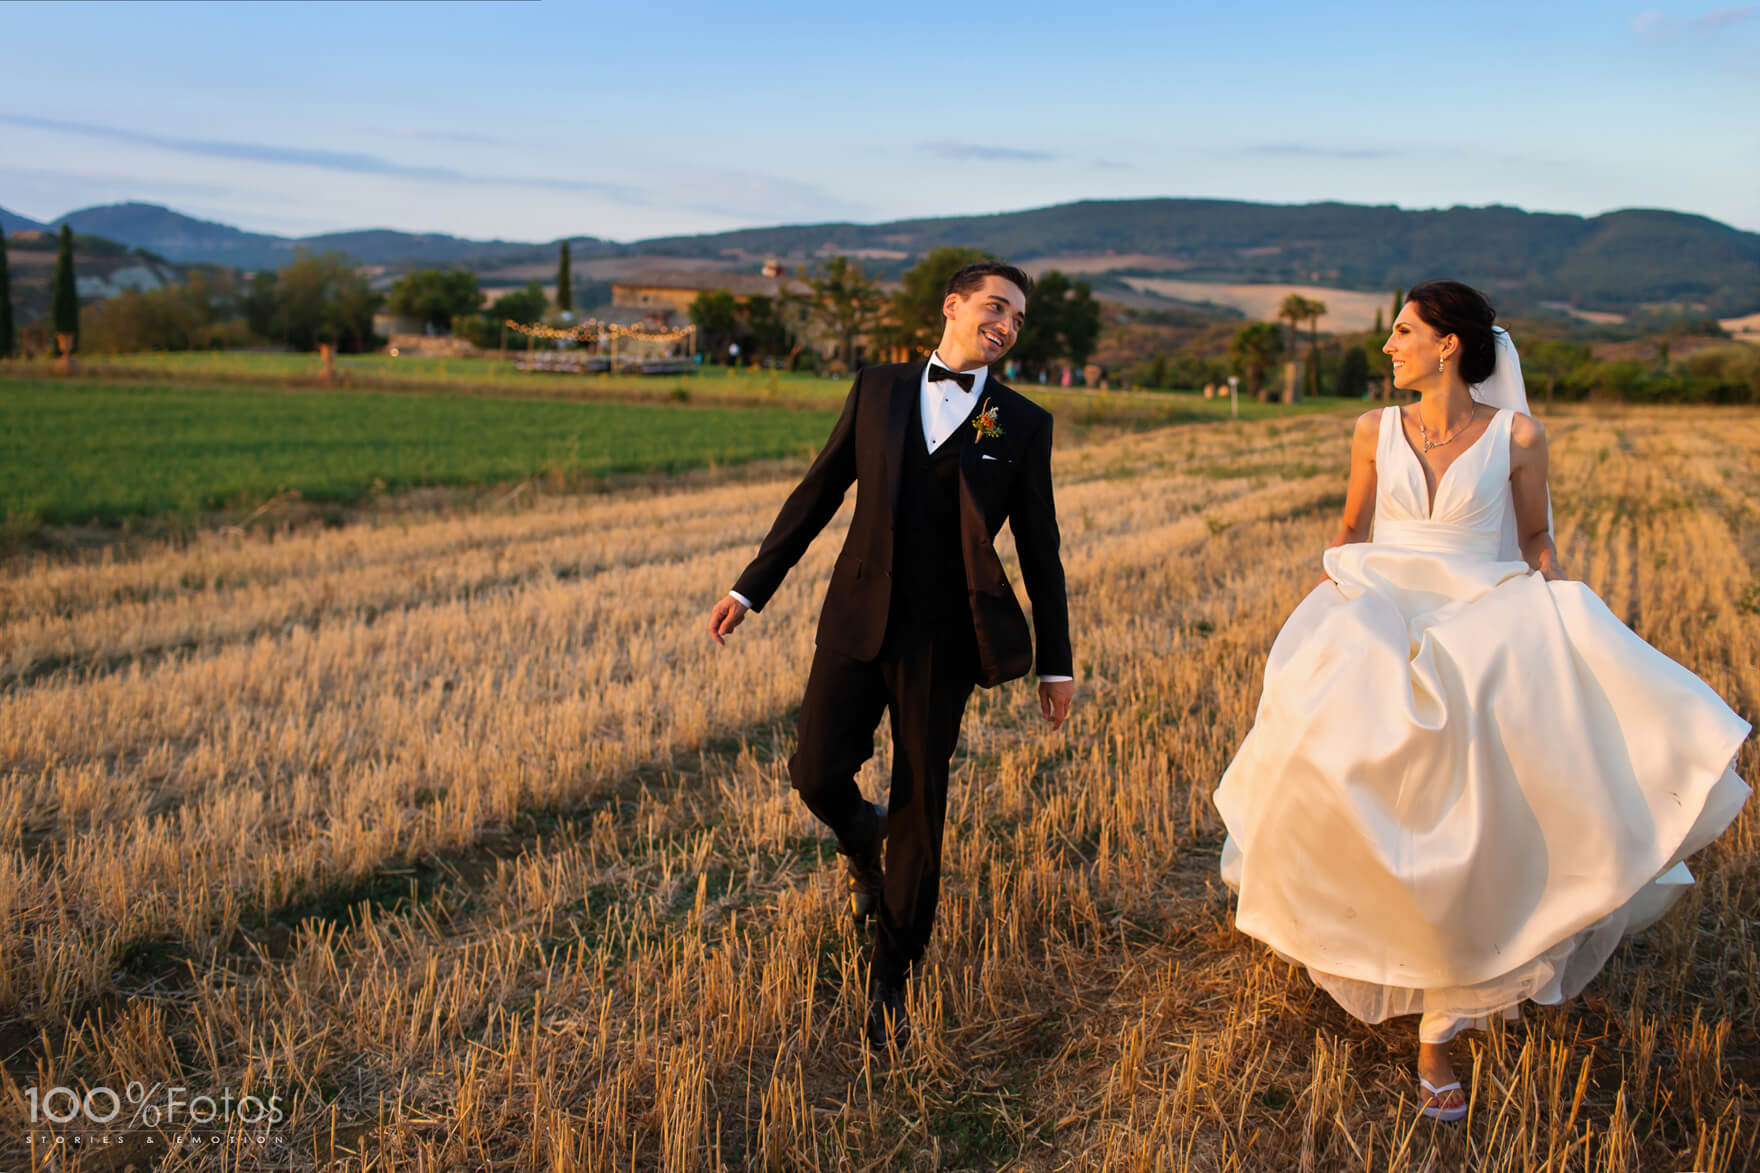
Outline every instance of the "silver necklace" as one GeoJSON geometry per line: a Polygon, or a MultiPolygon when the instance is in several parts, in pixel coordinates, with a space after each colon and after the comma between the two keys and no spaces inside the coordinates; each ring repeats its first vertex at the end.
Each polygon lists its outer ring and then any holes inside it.
{"type": "Polygon", "coordinates": [[[1420,411],[1415,412],[1418,417],[1421,438],[1424,452],[1428,452],[1433,449],[1453,442],[1465,427],[1469,426],[1475,417],[1478,403],[1474,401],[1467,420],[1454,428],[1446,438],[1432,441],[1429,437],[1420,411]]]}

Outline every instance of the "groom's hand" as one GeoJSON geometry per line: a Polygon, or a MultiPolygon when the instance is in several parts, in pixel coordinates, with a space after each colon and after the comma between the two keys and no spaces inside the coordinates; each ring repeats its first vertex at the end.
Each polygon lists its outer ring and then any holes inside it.
{"type": "Polygon", "coordinates": [[[729,595],[724,595],[716,604],[712,611],[710,626],[711,634],[717,644],[725,646],[725,636],[730,634],[743,620],[749,609],[729,595]]]}
{"type": "Polygon", "coordinates": [[[1042,713],[1054,730],[1060,727],[1067,717],[1073,701],[1074,691],[1074,681],[1041,681],[1038,685],[1038,697],[1042,713]]]}

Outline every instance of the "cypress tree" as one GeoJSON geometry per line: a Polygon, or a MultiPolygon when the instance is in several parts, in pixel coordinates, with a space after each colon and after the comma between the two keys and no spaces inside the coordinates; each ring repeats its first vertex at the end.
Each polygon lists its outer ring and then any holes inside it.
{"type": "Polygon", "coordinates": [[[1373,334],[1378,336],[1384,333],[1386,329],[1382,310],[1378,307],[1376,312],[1376,316],[1372,330],[1373,334]]]}
{"type": "Polygon", "coordinates": [[[1360,398],[1367,394],[1370,369],[1369,359],[1363,348],[1354,346],[1345,350],[1341,358],[1337,384],[1337,394],[1342,397],[1360,398]]]}
{"type": "Polygon", "coordinates": [[[3,227],[0,227],[0,358],[6,358],[12,355],[15,345],[15,337],[9,286],[9,274],[6,251],[6,235],[3,227]]]}
{"type": "Polygon", "coordinates": [[[58,254],[52,292],[52,322],[55,333],[73,335],[76,350],[79,325],[79,306],[73,264],[73,236],[70,226],[63,224],[60,231],[58,254]]]}
{"type": "Polygon", "coordinates": [[[559,310],[572,311],[572,289],[570,245],[565,239],[561,244],[557,288],[556,303],[559,310]]]}
{"type": "Polygon", "coordinates": [[[1393,296],[1392,305],[1392,317],[1389,321],[1396,319],[1404,302],[1404,290],[1396,286],[1393,296]]]}

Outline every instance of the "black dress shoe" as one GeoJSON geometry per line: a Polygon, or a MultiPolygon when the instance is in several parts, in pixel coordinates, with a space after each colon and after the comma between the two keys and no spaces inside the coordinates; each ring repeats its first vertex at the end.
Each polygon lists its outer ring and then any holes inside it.
{"type": "Polygon", "coordinates": [[[865,1027],[866,1042],[874,1051],[886,1051],[890,1043],[902,1051],[909,1041],[910,1025],[906,1011],[903,986],[880,979],[871,979],[869,985],[869,1003],[865,1027]]]}
{"type": "Polygon", "coordinates": [[[886,833],[887,814],[884,808],[868,803],[866,825],[849,843],[839,842],[838,851],[846,857],[851,914],[856,926],[864,925],[879,909],[883,896],[883,846],[886,833]]]}

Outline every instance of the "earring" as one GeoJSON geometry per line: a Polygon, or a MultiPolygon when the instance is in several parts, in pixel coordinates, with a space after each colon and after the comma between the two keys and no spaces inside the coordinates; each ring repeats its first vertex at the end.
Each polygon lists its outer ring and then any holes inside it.
{"type": "Polygon", "coordinates": [[[1439,358],[1439,373],[1445,373],[1446,369],[1446,358],[1439,358]]]}

